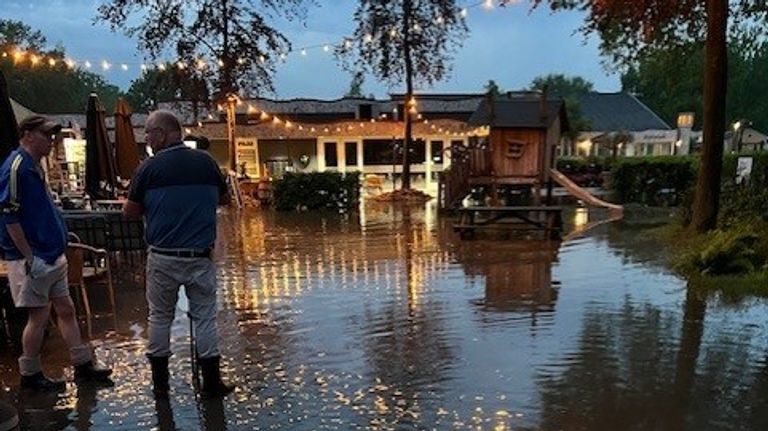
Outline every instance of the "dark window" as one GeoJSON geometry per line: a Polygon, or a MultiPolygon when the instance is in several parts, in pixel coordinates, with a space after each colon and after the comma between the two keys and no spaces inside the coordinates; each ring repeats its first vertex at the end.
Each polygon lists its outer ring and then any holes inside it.
{"type": "Polygon", "coordinates": [[[372,105],[370,104],[362,104],[358,105],[358,118],[362,120],[370,120],[372,117],[372,105]]]}
{"type": "Polygon", "coordinates": [[[336,144],[335,142],[324,142],[325,158],[325,162],[326,166],[331,167],[338,167],[338,160],[336,144]]]}
{"type": "Polygon", "coordinates": [[[417,163],[419,164],[424,163],[426,155],[426,142],[422,139],[417,139],[412,142],[412,148],[410,148],[410,155],[409,159],[410,163],[417,163]]]}
{"type": "Polygon", "coordinates": [[[405,105],[403,104],[398,104],[397,109],[397,120],[403,120],[405,117],[405,105]]]}
{"type": "Polygon", "coordinates": [[[400,164],[402,161],[402,140],[380,139],[382,140],[372,139],[367,139],[363,141],[363,160],[365,165],[385,165],[400,164]]]}
{"type": "Polygon", "coordinates": [[[507,140],[507,152],[506,156],[512,158],[518,158],[522,157],[525,147],[525,142],[517,140],[507,140]]]}
{"type": "Polygon", "coordinates": [[[345,146],[346,166],[357,166],[357,142],[345,142],[345,146]]]}
{"type": "Polygon", "coordinates": [[[436,164],[443,164],[443,141],[431,141],[431,152],[432,162],[436,164]]]}

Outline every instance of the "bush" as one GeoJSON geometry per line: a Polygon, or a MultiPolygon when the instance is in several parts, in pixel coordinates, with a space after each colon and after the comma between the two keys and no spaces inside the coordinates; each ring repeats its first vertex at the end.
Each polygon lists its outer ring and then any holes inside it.
{"type": "Polygon", "coordinates": [[[709,275],[747,274],[766,269],[768,261],[768,227],[765,223],[754,220],[748,220],[727,229],[719,229],[708,233],[692,241],[687,245],[687,249],[681,254],[676,263],[676,267],[683,273],[709,275]]]}
{"type": "Polygon", "coordinates": [[[634,202],[652,206],[668,206],[679,205],[695,182],[696,174],[694,158],[677,156],[661,156],[657,157],[635,157],[619,159],[613,167],[611,174],[611,188],[617,200],[622,203],[634,202]]]}
{"type": "Polygon", "coordinates": [[[558,170],[581,187],[596,187],[603,186],[603,173],[610,171],[612,166],[616,161],[610,158],[591,157],[587,158],[558,158],[556,165],[558,170]]]}
{"type": "Polygon", "coordinates": [[[284,177],[276,182],[274,188],[274,200],[276,209],[280,211],[329,209],[343,211],[349,210],[357,205],[359,201],[360,185],[360,172],[354,172],[345,174],[333,172],[314,172],[312,173],[286,173],[284,177]]]}

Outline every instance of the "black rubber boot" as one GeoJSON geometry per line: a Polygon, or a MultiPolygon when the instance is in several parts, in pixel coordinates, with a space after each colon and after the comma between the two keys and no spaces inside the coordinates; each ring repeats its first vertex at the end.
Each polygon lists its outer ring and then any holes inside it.
{"type": "Polygon", "coordinates": [[[65,380],[51,379],[45,376],[41,371],[35,374],[27,376],[21,375],[21,389],[39,391],[60,391],[66,388],[65,380]]]}
{"type": "Polygon", "coordinates": [[[149,356],[147,356],[150,361],[152,372],[153,389],[152,391],[156,400],[167,400],[169,397],[170,388],[169,383],[169,370],[168,366],[169,362],[169,357],[149,356]]]}
{"type": "Polygon", "coordinates": [[[7,431],[18,430],[19,420],[17,412],[15,408],[9,404],[5,403],[4,401],[0,401],[0,431],[7,431]]]}
{"type": "Polygon", "coordinates": [[[75,366],[75,381],[78,385],[83,384],[94,384],[106,386],[114,386],[114,382],[110,378],[112,372],[111,368],[96,366],[92,360],[85,363],[75,366]]]}
{"type": "Polygon", "coordinates": [[[221,397],[230,393],[235,389],[234,385],[225,384],[221,379],[220,366],[220,357],[203,358],[198,358],[198,362],[203,379],[201,393],[204,397],[221,397]]]}

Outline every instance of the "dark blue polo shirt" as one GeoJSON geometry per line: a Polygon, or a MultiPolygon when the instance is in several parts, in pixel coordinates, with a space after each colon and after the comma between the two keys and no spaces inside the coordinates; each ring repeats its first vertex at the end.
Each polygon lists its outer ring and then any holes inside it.
{"type": "Polygon", "coordinates": [[[146,224],[146,240],[149,245],[161,248],[202,250],[213,246],[216,233],[216,211],[220,194],[227,194],[228,190],[220,169],[211,156],[204,152],[186,147],[182,142],[162,149],[154,156],[144,162],[137,170],[132,179],[128,199],[142,205],[146,224]]]}
{"type": "Polygon", "coordinates": [[[0,243],[4,260],[16,260],[24,258],[11,239],[5,225],[19,223],[34,255],[51,264],[65,251],[67,242],[67,229],[61,213],[52,200],[40,166],[26,151],[19,147],[10,154],[0,168],[0,211],[3,223],[0,233],[0,243]]]}

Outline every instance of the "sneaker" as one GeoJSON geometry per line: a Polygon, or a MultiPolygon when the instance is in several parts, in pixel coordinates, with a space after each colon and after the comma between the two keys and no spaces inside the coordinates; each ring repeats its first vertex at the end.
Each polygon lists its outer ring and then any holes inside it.
{"type": "Polygon", "coordinates": [[[25,390],[44,391],[61,391],[66,388],[66,384],[64,380],[52,379],[45,376],[41,371],[35,374],[26,376],[24,375],[21,376],[21,388],[25,390]]]}
{"type": "Polygon", "coordinates": [[[77,384],[92,383],[100,384],[109,386],[113,386],[114,382],[110,378],[113,369],[95,365],[93,361],[89,361],[83,364],[75,366],[75,381],[77,384]]]}

